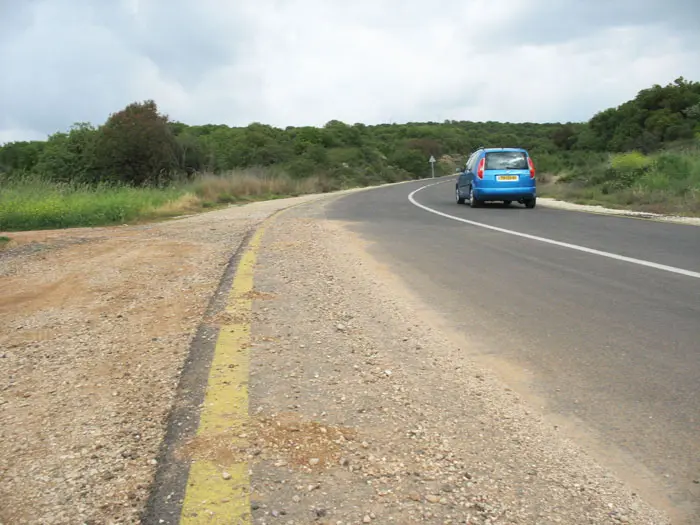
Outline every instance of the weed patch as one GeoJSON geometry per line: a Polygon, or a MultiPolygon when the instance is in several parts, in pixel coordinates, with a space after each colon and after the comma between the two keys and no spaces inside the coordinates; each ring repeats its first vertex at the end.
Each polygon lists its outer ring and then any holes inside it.
{"type": "Polygon", "coordinates": [[[614,208],[631,208],[650,212],[692,216],[700,216],[700,144],[691,147],[686,144],[684,148],[671,148],[655,155],[647,156],[637,152],[633,152],[612,156],[602,163],[588,169],[579,171],[569,170],[559,174],[556,179],[548,178],[541,187],[541,195],[584,204],[596,204],[614,208]]]}

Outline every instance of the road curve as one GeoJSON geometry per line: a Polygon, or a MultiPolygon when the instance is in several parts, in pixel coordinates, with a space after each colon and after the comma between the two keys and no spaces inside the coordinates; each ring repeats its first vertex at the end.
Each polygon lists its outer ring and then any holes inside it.
{"type": "Polygon", "coordinates": [[[434,183],[422,181],[355,193],[335,201],[328,209],[328,218],[347,222],[372,245],[372,253],[402,277],[410,288],[470,341],[470,351],[500,370],[513,387],[532,400],[542,404],[549,417],[657,505],[665,507],[683,523],[700,523],[700,372],[700,227],[544,208],[529,210],[517,204],[473,209],[454,202],[454,177],[434,183]]]}

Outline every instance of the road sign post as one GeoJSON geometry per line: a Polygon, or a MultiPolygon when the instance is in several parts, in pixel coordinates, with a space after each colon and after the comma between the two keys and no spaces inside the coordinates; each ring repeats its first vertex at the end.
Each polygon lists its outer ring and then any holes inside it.
{"type": "Polygon", "coordinates": [[[435,174],[434,167],[436,161],[435,157],[431,155],[429,162],[431,165],[431,172],[432,178],[435,178],[435,174]]]}

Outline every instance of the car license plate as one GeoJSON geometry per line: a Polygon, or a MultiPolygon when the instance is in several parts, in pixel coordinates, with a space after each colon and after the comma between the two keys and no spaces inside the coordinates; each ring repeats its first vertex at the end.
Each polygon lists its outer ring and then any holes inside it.
{"type": "Polygon", "coordinates": [[[502,176],[497,176],[497,180],[500,181],[516,181],[520,178],[516,175],[500,175],[502,176]]]}

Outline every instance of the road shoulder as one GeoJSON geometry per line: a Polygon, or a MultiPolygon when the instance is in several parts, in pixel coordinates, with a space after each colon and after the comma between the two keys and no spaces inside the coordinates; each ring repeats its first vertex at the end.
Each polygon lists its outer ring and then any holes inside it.
{"type": "Polygon", "coordinates": [[[368,256],[364,245],[346,227],[323,219],[325,202],[287,212],[265,236],[256,274],[256,290],[267,298],[255,302],[250,386],[252,482],[251,498],[254,523],[267,523],[278,517],[289,523],[551,523],[615,523],[660,524],[669,522],[608,472],[542,420],[530,406],[470,358],[468,348],[459,348],[430,321],[436,316],[408,294],[389,269],[380,266],[368,256]]]}
{"type": "Polygon", "coordinates": [[[668,215],[624,209],[618,209],[608,208],[598,205],[587,205],[579,204],[547,197],[538,197],[538,204],[544,207],[555,209],[606,215],[610,215],[638,219],[689,225],[700,226],[700,217],[692,217],[668,215]]]}

